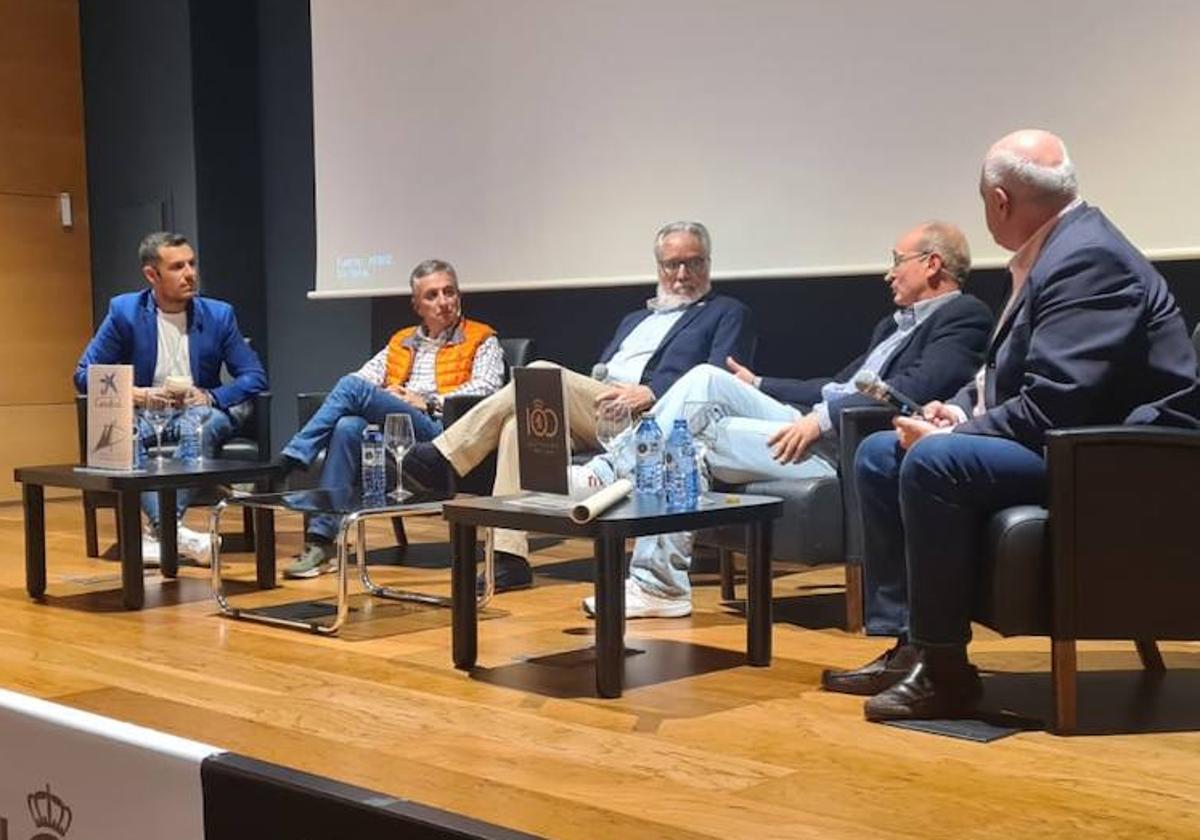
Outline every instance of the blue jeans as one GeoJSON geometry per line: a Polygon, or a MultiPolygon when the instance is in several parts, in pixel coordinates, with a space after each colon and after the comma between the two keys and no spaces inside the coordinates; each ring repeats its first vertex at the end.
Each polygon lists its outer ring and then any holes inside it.
{"type": "MultiPolygon", "coordinates": [[[[416,441],[429,441],[442,432],[442,424],[390,392],[373,385],[357,375],[349,374],[341,378],[316,412],[283,449],[283,455],[307,465],[311,464],[323,449],[328,449],[319,484],[323,488],[356,487],[361,481],[361,435],[368,423],[382,426],[388,414],[404,413],[410,415],[416,441]]],[[[319,515],[311,518],[307,530],[309,535],[330,540],[336,535],[341,518],[334,515],[319,515]]]]}
{"type": "MultiPolygon", "coordinates": [[[[214,408],[204,425],[201,444],[204,457],[214,457],[222,444],[233,435],[234,427],[231,418],[222,410],[214,408]]],[[[148,460],[149,450],[156,442],[156,436],[152,426],[139,414],[137,420],[138,432],[139,460],[148,460]]],[[[157,492],[148,492],[141,495],[141,504],[151,530],[157,534],[159,523],[159,501],[157,492]]],[[[175,413],[162,432],[162,444],[177,444],[180,437],[180,420],[183,413],[175,413]]],[[[194,494],[195,489],[179,488],[176,498],[177,521],[181,520],[194,494]]],[[[170,456],[173,460],[179,451],[177,447],[170,456]]]]}
{"type": "Polygon", "coordinates": [[[879,432],[868,437],[857,450],[855,469],[859,484],[864,533],[864,570],[866,629],[869,635],[907,635],[914,642],[929,645],[962,645],[970,640],[970,618],[984,529],[991,513],[1017,504],[1045,504],[1046,470],[1043,457],[1007,438],[954,433],[927,436],[906,452],[898,446],[896,432],[879,432]]]}

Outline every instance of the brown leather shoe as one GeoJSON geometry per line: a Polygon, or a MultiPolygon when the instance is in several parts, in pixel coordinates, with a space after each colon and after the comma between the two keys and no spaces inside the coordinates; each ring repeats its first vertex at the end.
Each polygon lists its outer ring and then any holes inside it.
{"type": "Polygon", "coordinates": [[[919,661],[902,681],[865,702],[864,713],[867,721],[953,719],[973,716],[982,693],[982,684],[976,668],[965,661],[949,668],[930,662],[927,655],[919,661]]]}
{"type": "Polygon", "coordinates": [[[828,691],[864,696],[872,696],[891,687],[902,680],[919,660],[919,650],[912,645],[897,642],[897,644],[867,664],[857,669],[840,671],[827,669],[822,672],[821,686],[828,691]]]}

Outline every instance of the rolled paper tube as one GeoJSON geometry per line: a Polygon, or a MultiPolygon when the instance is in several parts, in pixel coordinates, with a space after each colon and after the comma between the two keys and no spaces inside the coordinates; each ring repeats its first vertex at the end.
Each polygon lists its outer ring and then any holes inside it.
{"type": "Polygon", "coordinates": [[[572,521],[578,524],[584,524],[592,520],[629,495],[633,489],[633,483],[627,479],[619,479],[611,485],[602,489],[581,501],[572,508],[570,515],[572,521]]]}

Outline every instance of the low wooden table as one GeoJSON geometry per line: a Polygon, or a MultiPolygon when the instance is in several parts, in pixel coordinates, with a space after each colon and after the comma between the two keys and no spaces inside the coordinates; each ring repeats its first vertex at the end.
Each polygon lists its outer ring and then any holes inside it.
{"type": "Polygon", "coordinates": [[[451,523],[453,660],[455,667],[468,671],[475,666],[477,655],[477,613],[475,585],[476,528],[495,527],[593,539],[597,564],[595,580],[596,620],[596,686],[600,697],[620,697],[623,683],[625,538],[738,524],[747,525],[747,660],[751,665],[764,666],[770,664],[772,610],[770,569],[772,522],[782,514],[782,501],[776,497],[707,493],[696,511],[669,513],[663,501],[632,496],[588,524],[575,524],[566,511],[548,511],[526,506],[521,496],[495,497],[444,502],[443,515],[451,523]]]}
{"type": "MultiPolygon", "coordinates": [[[[160,465],[152,461],[147,468],[128,471],[103,470],[72,465],[26,466],[14,470],[14,480],[22,484],[26,545],[25,551],[27,591],[33,599],[44,598],[46,586],[44,486],[111,492],[117,495],[118,541],[121,555],[123,603],[128,610],[142,609],[144,601],[140,495],[144,492],[158,492],[160,506],[161,572],[164,577],[175,578],[178,567],[176,505],[176,493],[180,488],[203,487],[234,483],[251,483],[261,490],[269,489],[279,469],[270,463],[214,459],[205,459],[202,463],[186,465],[170,459],[160,465]]],[[[257,551],[274,550],[273,522],[264,516],[261,524],[256,518],[257,551]]]]}

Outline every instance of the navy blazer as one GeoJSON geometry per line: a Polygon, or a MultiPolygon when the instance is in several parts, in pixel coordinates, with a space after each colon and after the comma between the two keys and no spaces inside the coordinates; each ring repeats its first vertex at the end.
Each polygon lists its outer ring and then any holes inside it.
{"type": "MultiPolygon", "coordinates": [[[[1200,392],[1195,351],[1175,301],[1161,275],[1098,209],[1084,204],[1066,214],[1050,233],[1009,315],[988,347],[985,383],[987,412],[956,427],[954,431],[1007,437],[1041,453],[1047,429],[1125,423],[1196,427],[1200,424],[1200,392]]],[[[972,381],[952,401],[971,417],[977,389],[972,381]]]]}
{"type": "MultiPolygon", "coordinates": [[[[648,386],[658,399],[683,373],[700,364],[707,363],[724,368],[726,357],[731,355],[747,364],[751,361],[756,340],[749,308],[736,299],[711,293],[687,308],[667,333],[644,368],[640,383],[648,386]]],[[[624,316],[615,334],[599,360],[605,364],[613,357],[624,340],[651,312],[647,307],[624,316]]]]}
{"type": "MultiPolygon", "coordinates": [[[[898,391],[921,403],[950,396],[978,371],[995,319],[987,305],[974,296],[963,294],[939,307],[907,336],[883,366],[879,376],[898,391]]],[[[760,390],[778,400],[807,408],[821,401],[821,387],[830,382],[848,382],[859,369],[871,351],[898,328],[893,315],[888,315],[876,324],[867,351],[831,378],[795,379],[763,378],[760,390]]],[[[878,405],[874,399],[858,394],[849,394],[830,401],[827,406],[834,428],[838,429],[841,409],[854,405],[878,405]]]]}
{"type": "MultiPolygon", "coordinates": [[[[240,333],[233,307],[224,301],[197,296],[188,303],[188,343],[191,373],[195,385],[210,392],[217,407],[225,410],[267,389],[267,379],[261,362],[240,333]],[[219,376],[223,363],[233,378],[231,382],[222,384],[219,376]]],[[[78,393],[86,393],[88,364],[133,364],[135,387],[152,386],[157,360],[157,308],[151,288],[140,292],[123,294],[112,299],[108,313],[79,360],[73,378],[78,393]]]]}

